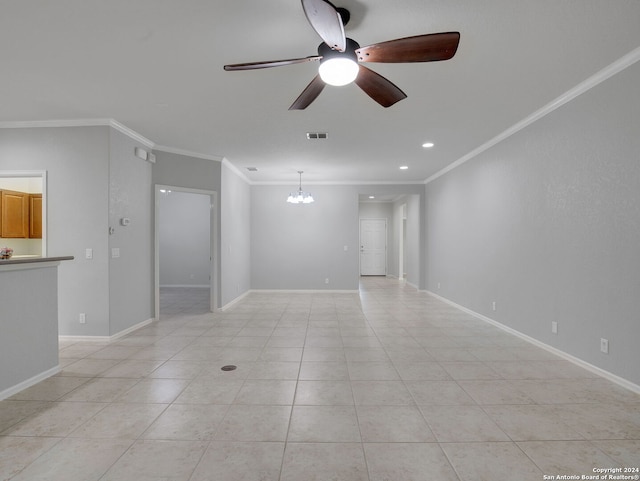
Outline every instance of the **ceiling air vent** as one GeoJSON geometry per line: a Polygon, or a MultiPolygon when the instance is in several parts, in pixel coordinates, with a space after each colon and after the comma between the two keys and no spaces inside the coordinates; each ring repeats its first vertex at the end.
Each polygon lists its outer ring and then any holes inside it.
{"type": "Polygon", "coordinates": [[[314,132],[308,132],[306,135],[308,140],[317,139],[326,139],[328,138],[328,134],[325,132],[326,133],[314,132]]]}
{"type": "Polygon", "coordinates": [[[259,170],[255,167],[247,167],[247,170],[251,172],[255,172],[259,170]]]}

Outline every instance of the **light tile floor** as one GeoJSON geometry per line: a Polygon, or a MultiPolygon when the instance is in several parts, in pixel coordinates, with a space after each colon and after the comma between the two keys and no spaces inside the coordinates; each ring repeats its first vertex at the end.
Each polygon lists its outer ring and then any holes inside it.
{"type": "Polygon", "coordinates": [[[0,403],[0,480],[31,481],[189,481],[222,480],[301,481],[542,480],[544,475],[591,475],[594,469],[640,465],[640,397],[397,281],[383,278],[364,278],[359,294],[251,293],[228,312],[212,314],[208,311],[208,292],[204,289],[162,290],[161,320],[112,343],[64,342],[60,348],[62,372],[0,403]],[[238,370],[223,372],[222,365],[235,364],[238,370]]]}

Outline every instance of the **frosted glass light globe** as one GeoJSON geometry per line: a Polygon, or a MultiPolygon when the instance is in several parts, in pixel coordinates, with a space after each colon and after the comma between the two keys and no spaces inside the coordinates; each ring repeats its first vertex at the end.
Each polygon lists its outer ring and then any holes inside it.
{"type": "Polygon", "coordinates": [[[341,86],[346,85],[354,81],[358,75],[359,69],[358,63],[349,58],[329,58],[321,63],[319,67],[319,74],[322,80],[327,84],[335,86],[341,86]]]}

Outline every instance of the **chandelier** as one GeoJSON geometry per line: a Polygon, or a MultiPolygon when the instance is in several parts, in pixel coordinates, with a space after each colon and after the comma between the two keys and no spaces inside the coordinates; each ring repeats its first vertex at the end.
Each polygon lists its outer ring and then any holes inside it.
{"type": "Polygon", "coordinates": [[[314,202],[314,200],[311,194],[302,190],[301,183],[301,178],[303,171],[297,171],[300,177],[299,190],[296,192],[291,192],[288,197],[287,200],[288,203],[297,204],[306,204],[314,202]]]}

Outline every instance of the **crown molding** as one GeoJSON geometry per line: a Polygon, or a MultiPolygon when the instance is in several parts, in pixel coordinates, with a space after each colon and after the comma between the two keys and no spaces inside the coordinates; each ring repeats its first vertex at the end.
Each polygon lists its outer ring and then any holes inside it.
{"type": "Polygon", "coordinates": [[[10,121],[0,122],[0,128],[53,128],[76,127],[89,127],[102,126],[111,127],[126,135],[132,139],[140,143],[148,148],[154,148],[155,143],[121,123],[113,119],[105,118],[107,119],[67,119],[49,120],[27,121],[10,121]]]}
{"type": "Polygon", "coordinates": [[[39,128],[62,127],[77,127],[100,126],[110,126],[113,119],[59,119],[57,120],[18,121],[6,121],[0,122],[0,128],[39,128]]]}
{"type": "MultiPolygon", "coordinates": [[[[374,186],[383,185],[423,185],[425,181],[382,181],[384,180],[376,181],[359,181],[355,180],[351,181],[310,181],[304,180],[303,185],[327,185],[331,186],[342,185],[346,186],[361,185],[376,185],[374,186]]],[[[251,185],[268,185],[272,186],[293,185],[299,185],[299,181],[253,181],[251,185]]]]}
{"type": "Polygon", "coordinates": [[[223,157],[222,164],[222,165],[227,167],[239,177],[246,183],[249,185],[253,185],[254,183],[248,178],[246,176],[243,172],[234,165],[227,159],[223,157]]]}
{"type": "Polygon", "coordinates": [[[145,146],[150,149],[155,149],[155,143],[133,130],[117,121],[113,119],[109,119],[109,125],[113,128],[126,135],[132,139],[139,142],[145,146]]]}
{"type": "Polygon", "coordinates": [[[508,138],[569,102],[632,65],[640,60],[640,46],[577,85],[560,96],[482,145],[447,166],[434,174],[425,180],[423,184],[427,184],[479,155],[492,147],[508,138]]]}
{"type": "Polygon", "coordinates": [[[220,156],[195,152],[171,147],[162,145],[154,145],[153,150],[185,156],[220,162],[224,161],[224,157],[220,156]]]}

